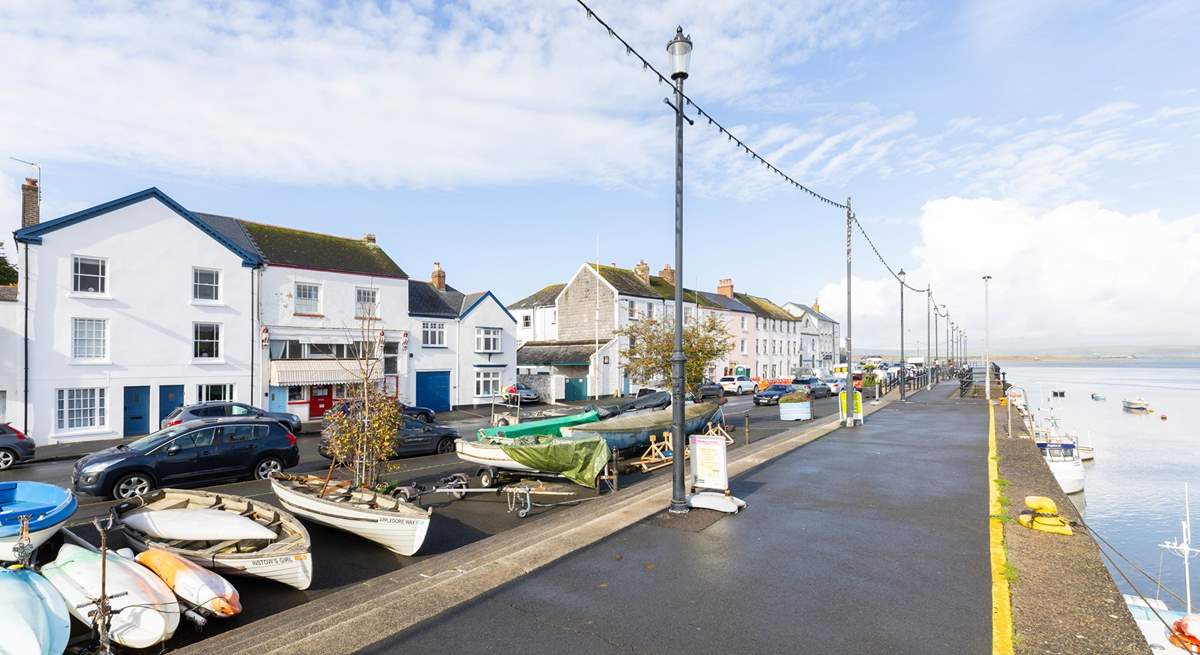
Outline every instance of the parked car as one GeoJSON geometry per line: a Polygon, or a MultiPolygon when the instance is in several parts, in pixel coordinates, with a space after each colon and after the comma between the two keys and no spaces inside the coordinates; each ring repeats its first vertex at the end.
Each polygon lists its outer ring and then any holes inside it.
{"type": "Polygon", "coordinates": [[[191,420],[165,428],[128,444],[114,446],[86,456],[76,461],[72,470],[72,488],[78,493],[124,499],[142,495],[156,488],[203,485],[233,479],[264,479],[276,472],[299,464],[299,451],[295,435],[275,419],[246,416],[191,420]]]}
{"type": "Polygon", "coordinates": [[[737,376],[725,376],[719,379],[719,383],[726,393],[738,395],[755,391],[756,385],[748,376],[742,375],[737,376]]]}
{"type": "Polygon", "coordinates": [[[538,392],[523,383],[518,382],[509,386],[505,391],[505,402],[510,404],[525,403],[537,402],[540,398],[538,392]]]}
{"type": "Polygon", "coordinates": [[[798,389],[795,385],[785,384],[771,384],[766,389],[756,392],[753,399],[754,405],[767,405],[778,404],[780,396],[781,397],[798,389]]]}
{"type": "MultiPolygon", "coordinates": [[[[409,455],[440,454],[454,452],[454,442],[460,435],[456,429],[448,426],[432,424],[410,417],[402,417],[393,448],[393,458],[409,455]]],[[[322,437],[318,447],[318,454],[332,460],[328,447],[328,437],[322,437]]]]}
{"type": "Polygon", "coordinates": [[[708,380],[703,380],[697,387],[695,391],[692,395],[695,401],[699,402],[709,398],[714,398],[718,399],[723,398],[725,391],[724,387],[719,383],[708,380]]]}
{"type": "MultiPolygon", "coordinates": [[[[400,409],[403,416],[414,418],[427,423],[434,423],[435,412],[430,408],[408,405],[398,401],[397,404],[400,409]]],[[[327,425],[330,418],[336,413],[345,411],[349,408],[352,401],[342,401],[325,412],[322,418],[322,427],[327,425]]]]}
{"type": "Polygon", "coordinates": [[[35,443],[21,431],[7,423],[0,423],[0,470],[6,470],[19,463],[25,462],[33,459],[35,455],[35,443]]]}
{"type": "Polygon", "coordinates": [[[227,417],[257,417],[274,419],[282,424],[294,434],[302,433],[302,424],[298,415],[285,412],[272,412],[257,408],[244,403],[228,401],[208,401],[191,405],[178,407],[174,410],[160,422],[160,429],[197,419],[227,417]]]}
{"type": "Polygon", "coordinates": [[[835,395],[840,393],[845,384],[845,377],[827,377],[822,380],[829,386],[831,395],[835,395]]]}
{"type": "Polygon", "coordinates": [[[804,377],[793,380],[793,385],[805,388],[813,399],[818,398],[829,397],[831,393],[830,387],[820,379],[816,377],[804,377]]]}

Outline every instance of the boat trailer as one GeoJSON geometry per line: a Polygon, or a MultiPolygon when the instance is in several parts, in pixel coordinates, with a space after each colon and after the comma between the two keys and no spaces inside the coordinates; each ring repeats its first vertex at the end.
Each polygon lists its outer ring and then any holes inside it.
{"type": "Polygon", "coordinates": [[[508,512],[515,512],[519,518],[525,518],[531,513],[534,507],[552,507],[557,505],[577,503],[587,499],[576,499],[550,503],[538,503],[533,501],[533,495],[546,496],[575,496],[576,492],[549,489],[541,481],[525,480],[496,487],[474,488],[469,487],[470,476],[466,473],[454,473],[431,484],[414,483],[397,487],[390,492],[392,496],[414,503],[421,497],[437,493],[449,494],[458,501],[470,494],[481,494],[504,495],[506,499],[508,512]]]}

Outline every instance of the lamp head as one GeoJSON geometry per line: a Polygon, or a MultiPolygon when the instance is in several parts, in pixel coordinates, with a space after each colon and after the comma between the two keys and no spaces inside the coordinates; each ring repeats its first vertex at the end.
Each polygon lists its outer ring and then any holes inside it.
{"type": "Polygon", "coordinates": [[[898,271],[898,276],[900,280],[902,284],[905,280],[906,276],[906,272],[901,268],[899,272],[898,271]]]}
{"type": "Polygon", "coordinates": [[[690,36],[683,35],[681,25],[677,30],[675,37],[667,45],[667,49],[672,79],[687,79],[690,61],[690,55],[693,47],[690,36]]]}

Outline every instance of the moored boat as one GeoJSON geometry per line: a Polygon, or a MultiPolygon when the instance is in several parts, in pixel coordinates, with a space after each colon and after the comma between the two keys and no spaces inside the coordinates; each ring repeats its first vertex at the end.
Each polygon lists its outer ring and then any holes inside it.
{"type": "Polygon", "coordinates": [[[1073,442],[1059,440],[1057,441],[1038,441],[1037,446],[1041,450],[1043,457],[1059,485],[1066,494],[1078,493],[1084,489],[1085,474],[1079,454],[1073,442]]]}
{"type": "Polygon", "coordinates": [[[67,646],[70,635],[70,614],[63,598],[50,582],[30,569],[15,567],[8,569],[0,569],[0,636],[0,655],[61,655],[67,646]]]}
{"type": "MultiPolygon", "coordinates": [[[[107,555],[104,590],[112,611],[108,635],[117,643],[132,648],[147,648],[171,638],[178,626],[181,610],[172,591],[151,571],[110,551],[107,555]]],[[[62,596],[71,615],[86,625],[91,625],[101,591],[101,553],[72,544],[63,544],[56,559],[41,568],[41,573],[62,596]]]]}
{"type": "MultiPolygon", "coordinates": [[[[609,447],[623,450],[648,446],[651,434],[662,434],[671,430],[673,412],[666,410],[650,410],[635,413],[623,414],[603,421],[562,428],[562,436],[599,436],[605,439],[609,447]]],[[[708,402],[685,404],[685,432],[690,435],[705,430],[708,425],[721,420],[721,409],[719,405],[708,402]]]]}
{"type": "Polygon", "coordinates": [[[302,518],[354,534],[375,542],[401,555],[411,556],[419,550],[426,536],[432,512],[430,508],[421,508],[404,500],[361,489],[352,489],[347,481],[327,481],[321,476],[277,474],[271,477],[272,489],[284,507],[302,518]]]}
{"type": "Polygon", "coordinates": [[[1131,400],[1127,399],[1122,401],[1123,410],[1134,412],[1148,412],[1152,410],[1148,401],[1140,397],[1131,400]]]}
{"type": "Polygon", "coordinates": [[[310,538],[302,523],[289,513],[272,505],[243,497],[200,490],[160,489],[118,504],[113,511],[122,524],[124,534],[134,549],[140,551],[156,547],[223,575],[236,575],[270,579],[303,590],[310,586],[313,573],[313,563],[310,538]],[[222,539],[210,533],[195,535],[200,538],[182,538],[174,539],[153,537],[130,525],[125,518],[135,514],[165,510],[207,510],[201,517],[212,511],[226,512],[249,519],[270,531],[274,538],[238,539],[222,539]]]}
{"type": "Polygon", "coordinates": [[[1091,393],[1091,399],[1097,401],[1102,401],[1106,400],[1106,396],[1104,394],[1096,393],[1091,393]]]}
{"type": "Polygon", "coordinates": [[[29,481],[0,482],[0,561],[17,561],[23,558],[13,549],[25,539],[28,549],[36,549],[54,535],[77,510],[77,502],[72,491],[55,485],[29,481]],[[22,517],[28,517],[27,536],[22,535],[22,517]]]}

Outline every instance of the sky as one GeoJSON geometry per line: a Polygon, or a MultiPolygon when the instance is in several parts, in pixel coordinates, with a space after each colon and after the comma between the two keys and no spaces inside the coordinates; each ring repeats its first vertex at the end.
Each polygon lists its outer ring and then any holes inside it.
{"type": "MultiPolygon", "coordinates": [[[[412,278],[427,280],[436,260],[461,291],[491,289],[507,304],[571,275],[586,260],[632,266],[643,258],[656,271],[674,259],[674,115],[662,101],[670,92],[573,0],[485,0],[386,2],[210,3],[14,1],[0,4],[0,231],[7,235],[19,225],[19,184],[33,169],[7,156],[40,163],[46,220],[155,185],[190,209],[354,237],[370,232],[412,278]]],[[[1140,3],[1081,1],[941,2],[780,0],[643,2],[595,0],[588,5],[656,66],[666,67],[665,45],[680,24],[696,44],[685,91],[703,108],[790,176],[839,201],[852,197],[855,214],[888,265],[945,307],[980,349],[986,332],[983,274],[991,274],[987,329],[993,352],[1200,349],[1200,69],[1200,4],[1187,0],[1140,3]]],[[[719,278],[732,278],[736,289],[784,301],[813,302],[840,320],[845,316],[845,214],[781,182],[701,119],[685,129],[685,283],[713,291],[719,278]]],[[[856,230],[852,284],[855,351],[897,348],[899,285],[856,230]]],[[[927,294],[906,293],[907,347],[925,349],[927,294]]]]}

